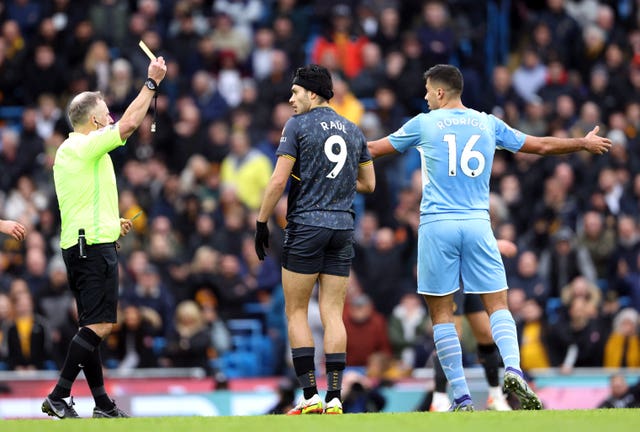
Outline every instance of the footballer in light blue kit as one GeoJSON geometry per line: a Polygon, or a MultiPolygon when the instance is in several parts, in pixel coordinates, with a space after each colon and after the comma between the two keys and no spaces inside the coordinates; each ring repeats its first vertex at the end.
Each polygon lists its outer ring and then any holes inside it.
{"type": "Polygon", "coordinates": [[[460,274],[466,293],[477,293],[503,290],[507,288],[506,277],[499,250],[491,229],[489,213],[489,182],[495,150],[502,148],[516,153],[524,143],[525,135],[494,116],[468,109],[440,109],[415,116],[388,138],[396,151],[401,152],[416,147],[421,157],[423,191],[420,209],[420,230],[424,230],[428,224],[437,224],[431,227],[429,235],[420,235],[418,256],[427,259],[418,266],[418,293],[438,296],[449,294],[459,290],[460,274]],[[468,221],[457,229],[446,221],[468,221]],[[483,247],[477,247],[476,241],[470,242],[467,236],[473,236],[483,247]],[[464,261],[457,258],[464,253],[464,261]],[[465,245],[471,245],[468,250],[464,251],[465,245]]]}
{"type": "Polygon", "coordinates": [[[520,357],[515,324],[507,304],[505,271],[489,219],[489,179],[495,149],[544,155],[563,154],[585,150],[597,155],[607,152],[612,142],[597,135],[597,126],[583,138],[535,137],[512,129],[496,117],[467,108],[462,103],[463,80],[461,72],[453,65],[436,65],[425,72],[425,98],[432,112],[418,115],[390,136],[367,143],[373,158],[414,147],[421,153],[423,192],[421,206],[421,221],[418,234],[418,290],[426,300],[433,323],[436,352],[452,390],[454,400],[450,411],[473,411],[474,407],[464,374],[461,345],[454,325],[454,294],[463,283],[465,292],[479,293],[490,320],[491,334],[505,366],[504,388],[518,397],[522,409],[537,410],[543,408],[539,398],[527,385],[520,366],[520,357]]]}

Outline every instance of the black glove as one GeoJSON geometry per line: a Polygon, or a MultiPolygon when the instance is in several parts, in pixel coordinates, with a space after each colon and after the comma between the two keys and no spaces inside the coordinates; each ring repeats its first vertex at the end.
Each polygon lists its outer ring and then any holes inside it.
{"type": "Polygon", "coordinates": [[[260,260],[264,260],[266,255],[265,248],[269,248],[269,230],[266,222],[262,222],[256,221],[255,246],[255,250],[257,255],[260,260]]]}

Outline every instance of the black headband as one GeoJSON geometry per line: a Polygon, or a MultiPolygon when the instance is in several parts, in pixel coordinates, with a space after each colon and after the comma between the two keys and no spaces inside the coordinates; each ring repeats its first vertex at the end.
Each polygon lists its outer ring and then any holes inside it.
{"type": "Polygon", "coordinates": [[[317,94],[322,97],[326,100],[330,100],[334,94],[332,89],[322,83],[315,80],[309,79],[305,77],[300,77],[299,75],[294,77],[293,82],[294,85],[298,85],[304,88],[317,94]]]}

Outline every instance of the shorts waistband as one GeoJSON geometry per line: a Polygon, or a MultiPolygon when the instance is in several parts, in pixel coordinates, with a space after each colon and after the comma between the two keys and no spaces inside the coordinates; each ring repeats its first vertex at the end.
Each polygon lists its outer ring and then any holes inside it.
{"type": "MultiPolygon", "coordinates": [[[[102,248],[113,247],[115,248],[117,246],[117,242],[110,242],[106,243],[101,243],[86,245],[87,249],[98,249],[102,248]]],[[[63,249],[63,251],[67,251],[71,250],[78,249],[78,244],[76,244],[66,249],[63,249]]]]}

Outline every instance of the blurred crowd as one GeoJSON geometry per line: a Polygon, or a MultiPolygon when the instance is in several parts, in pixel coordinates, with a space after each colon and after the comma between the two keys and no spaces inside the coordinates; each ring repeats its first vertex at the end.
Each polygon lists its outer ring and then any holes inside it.
{"type": "MultiPolygon", "coordinates": [[[[138,46],[140,39],[167,61],[168,73],[160,88],[156,107],[125,146],[111,152],[119,183],[121,216],[128,219],[142,210],[131,234],[120,240],[121,312],[117,329],[103,344],[107,366],[123,368],[201,366],[214,375],[218,359],[238,349],[229,320],[258,319],[272,350],[271,374],[284,374],[288,367],[279,257],[281,228],[285,225],[286,199],[275,210],[271,248],[265,261],[258,261],[252,244],[255,214],[274,165],[281,129],[292,113],[288,101],[294,68],[314,61],[333,72],[335,97],[330,101],[335,110],[360,126],[370,140],[393,132],[406,120],[425,109],[423,71],[438,62],[458,65],[465,76],[464,104],[498,116],[526,134],[582,137],[596,125],[615,144],[607,155],[576,154],[546,158],[498,151],[492,171],[491,215],[496,237],[514,241],[520,252],[505,261],[510,284],[509,301],[521,335],[522,365],[526,370],[554,366],[568,373],[575,367],[640,367],[640,227],[640,12],[638,2],[627,0],[450,1],[394,0],[310,1],[282,0],[7,0],[0,5],[0,218],[19,220],[30,230],[23,244],[4,236],[0,253],[0,365],[8,370],[58,368],[75,329],[75,310],[59,248],[59,214],[51,175],[56,150],[70,132],[64,113],[70,97],[83,90],[101,90],[116,122],[145,80],[149,60],[138,46]],[[157,131],[150,132],[154,114],[157,131]]],[[[430,322],[423,301],[415,295],[415,259],[421,180],[418,152],[376,160],[377,189],[373,195],[356,199],[356,252],[345,314],[348,336],[347,365],[365,367],[371,377],[397,378],[427,364],[432,348],[430,322]]],[[[467,364],[474,364],[473,343],[465,343],[467,364]]],[[[310,317],[320,325],[317,305],[310,305],[310,317]]]]}

